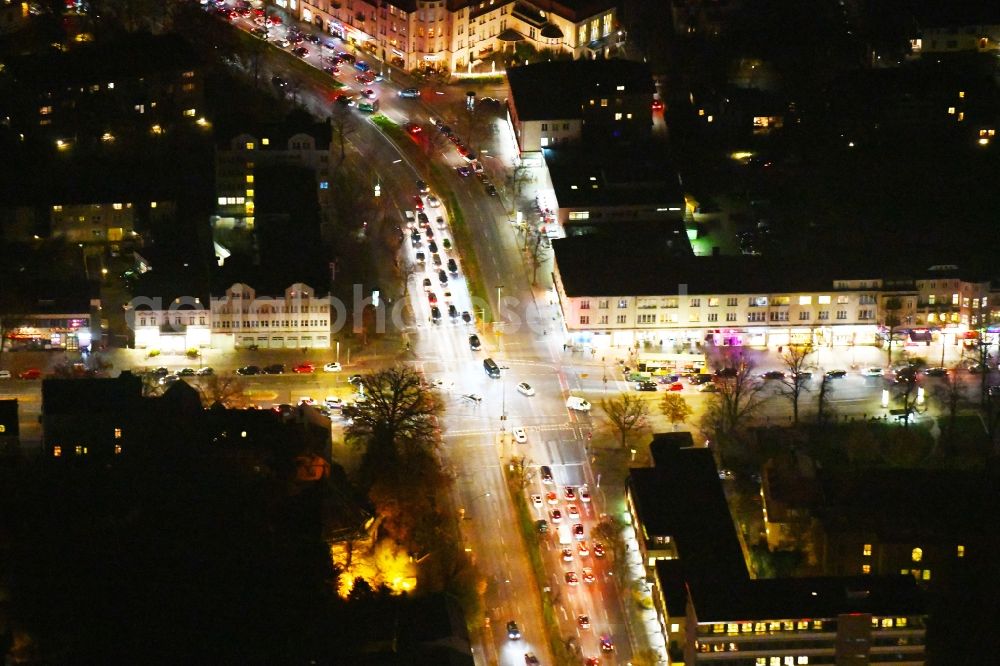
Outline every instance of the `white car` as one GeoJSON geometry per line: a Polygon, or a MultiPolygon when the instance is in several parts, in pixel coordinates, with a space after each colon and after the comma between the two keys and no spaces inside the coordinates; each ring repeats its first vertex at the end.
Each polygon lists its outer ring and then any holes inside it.
{"type": "Polygon", "coordinates": [[[447,228],[447,224],[445,220],[442,216],[437,216],[436,221],[437,228],[440,230],[444,230],[447,228]]]}
{"type": "Polygon", "coordinates": [[[342,367],[339,362],[332,362],[324,365],[323,372],[342,372],[342,367]]]}
{"type": "Polygon", "coordinates": [[[591,503],[591,496],[589,490],[587,486],[581,486],[578,492],[581,502],[586,503],[591,503]]]}
{"type": "Polygon", "coordinates": [[[880,367],[869,367],[864,372],[865,377],[879,377],[883,376],[883,369],[880,367]]]}
{"type": "Polygon", "coordinates": [[[429,207],[436,208],[440,207],[441,203],[439,199],[433,194],[429,194],[427,197],[427,204],[429,207]]]}
{"type": "Polygon", "coordinates": [[[343,400],[336,396],[327,396],[324,401],[324,403],[328,408],[333,409],[339,409],[343,407],[343,400]]]}
{"type": "Polygon", "coordinates": [[[577,522],[580,520],[580,516],[578,508],[575,504],[567,504],[567,514],[571,521],[577,522]]]}
{"type": "Polygon", "coordinates": [[[532,494],[531,499],[532,505],[538,508],[542,507],[543,503],[542,496],[539,494],[532,494]]]}
{"type": "Polygon", "coordinates": [[[588,412],[591,411],[591,403],[583,398],[576,396],[570,396],[566,402],[566,407],[571,410],[588,412]]]}
{"type": "Polygon", "coordinates": [[[11,379],[12,376],[9,370],[0,370],[0,379],[11,379]]]}
{"type": "Polygon", "coordinates": [[[525,443],[527,439],[525,429],[522,427],[517,427],[512,430],[512,434],[514,439],[517,443],[525,443]]]}
{"type": "Polygon", "coordinates": [[[528,383],[522,382],[517,385],[517,391],[523,395],[528,396],[535,396],[535,391],[528,383]]]}

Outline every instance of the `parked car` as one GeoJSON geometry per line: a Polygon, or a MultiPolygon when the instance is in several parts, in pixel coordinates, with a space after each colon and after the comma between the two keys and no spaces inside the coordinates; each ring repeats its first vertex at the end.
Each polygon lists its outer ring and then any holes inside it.
{"type": "Polygon", "coordinates": [[[657,386],[656,382],[650,381],[641,381],[636,384],[636,391],[651,391],[655,392],[657,390],[657,386]]]}
{"type": "Polygon", "coordinates": [[[303,362],[293,368],[293,372],[300,374],[309,374],[314,373],[315,367],[312,363],[307,362],[303,362]]]}
{"type": "Polygon", "coordinates": [[[265,366],[263,369],[263,374],[282,374],[285,372],[285,368],[284,364],[278,363],[265,366]]]}
{"type": "Polygon", "coordinates": [[[242,367],[237,370],[237,374],[244,376],[253,376],[261,374],[261,370],[258,366],[252,365],[242,367]]]}
{"type": "Polygon", "coordinates": [[[406,88],[399,91],[398,95],[403,98],[412,99],[416,99],[420,97],[420,91],[416,88],[406,88]]]}
{"type": "Polygon", "coordinates": [[[338,372],[342,371],[342,365],[338,362],[331,362],[324,365],[324,372],[338,372]]]}

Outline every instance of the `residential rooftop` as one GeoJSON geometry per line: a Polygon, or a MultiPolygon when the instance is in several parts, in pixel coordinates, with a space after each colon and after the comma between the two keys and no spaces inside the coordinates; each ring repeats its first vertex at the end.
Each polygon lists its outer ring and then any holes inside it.
{"type": "Polygon", "coordinates": [[[679,217],[684,209],[684,197],[678,173],[660,151],[629,146],[618,146],[611,144],[589,142],[584,145],[565,145],[542,149],[559,208],[595,208],[625,206],[647,206],[663,214],[679,217]]]}
{"type": "Polygon", "coordinates": [[[554,119],[565,120],[582,118],[584,101],[600,91],[614,91],[623,85],[625,94],[645,94],[651,97],[654,91],[652,76],[647,65],[640,62],[616,59],[602,60],[552,61],[507,69],[507,77],[519,120],[525,121],[554,119]]]}
{"type": "MultiPolygon", "coordinates": [[[[680,447],[677,442],[660,440],[650,444],[650,451],[657,466],[631,470],[628,481],[631,497],[646,534],[669,536],[675,541],[681,573],[670,567],[657,567],[667,578],[661,578],[661,584],[678,583],[686,587],[699,623],[791,618],[831,618],[850,613],[870,613],[876,615],[922,614],[925,610],[922,596],[912,576],[878,576],[751,579],[711,450],[704,448],[680,447]]],[[[664,591],[668,601],[679,591],[664,591]]]]}

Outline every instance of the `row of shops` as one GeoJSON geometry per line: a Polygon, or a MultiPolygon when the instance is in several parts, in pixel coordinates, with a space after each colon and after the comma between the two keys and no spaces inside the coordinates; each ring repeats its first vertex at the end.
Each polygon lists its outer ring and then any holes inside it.
{"type": "MultiPolygon", "coordinates": [[[[780,350],[785,346],[810,345],[817,349],[852,348],[866,346],[882,347],[888,343],[889,331],[876,325],[852,325],[840,327],[752,327],[712,329],[577,331],[566,332],[567,348],[591,353],[594,357],[622,359],[640,365],[648,372],[697,372],[705,367],[707,350],[723,348],[744,348],[780,350]]],[[[902,348],[918,355],[931,348],[950,349],[948,356],[961,355],[963,349],[977,347],[981,333],[956,327],[943,329],[929,328],[897,329],[892,332],[893,348],[902,348]]],[[[987,331],[987,344],[997,344],[999,330],[987,331]]]]}

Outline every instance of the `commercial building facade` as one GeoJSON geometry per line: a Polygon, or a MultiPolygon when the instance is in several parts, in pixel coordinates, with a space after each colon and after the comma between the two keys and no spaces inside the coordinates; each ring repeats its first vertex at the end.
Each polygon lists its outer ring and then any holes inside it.
{"type": "Polygon", "coordinates": [[[131,315],[135,333],[135,348],[177,353],[199,348],[246,348],[275,349],[330,348],[331,332],[331,307],[328,298],[317,297],[313,288],[301,283],[292,284],[282,294],[262,295],[247,283],[236,283],[229,287],[223,296],[213,296],[206,300],[195,297],[178,298],[165,303],[145,299],[137,305],[131,315]]]}
{"type": "Polygon", "coordinates": [[[629,256],[607,250],[607,239],[568,238],[555,241],[554,287],[562,309],[566,344],[598,350],[626,349],[653,362],[662,356],[668,364],[672,355],[700,355],[709,347],[777,347],[800,344],[828,347],[883,344],[891,332],[905,344],[954,344],[968,338],[970,332],[1000,322],[1000,292],[990,281],[971,281],[949,275],[900,282],[873,276],[863,279],[838,279],[820,266],[799,266],[752,256],[686,257],[660,253],[655,257],[640,247],[629,256]]]}
{"type": "Polygon", "coordinates": [[[347,45],[367,52],[384,61],[408,70],[427,69],[466,72],[494,53],[513,49],[515,44],[523,42],[538,50],[548,50],[578,58],[606,55],[617,36],[616,2],[606,0],[590,0],[572,3],[549,0],[503,0],[496,2],[461,0],[395,0],[379,3],[363,0],[275,0],[274,4],[285,9],[298,18],[344,40],[347,45]]]}

